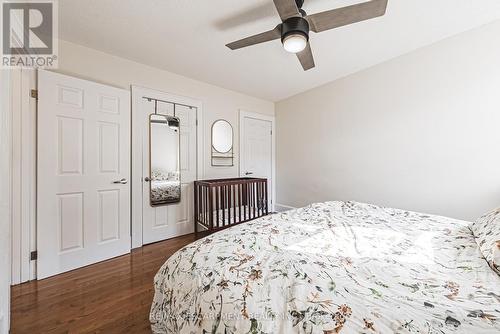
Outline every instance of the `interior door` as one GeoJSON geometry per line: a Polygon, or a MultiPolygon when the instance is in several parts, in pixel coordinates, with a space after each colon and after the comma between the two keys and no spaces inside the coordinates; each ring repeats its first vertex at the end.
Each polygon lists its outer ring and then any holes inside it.
{"type": "MultiPolygon", "coordinates": [[[[173,116],[178,117],[180,121],[180,165],[181,199],[179,203],[152,207],[150,201],[150,182],[143,181],[143,244],[151,243],[191,233],[193,233],[194,229],[193,217],[194,215],[194,205],[193,201],[194,193],[194,183],[197,173],[196,164],[197,166],[196,126],[197,108],[180,105],[176,105],[159,101],[157,104],[157,114],[173,116]]],[[[143,180],[150,176],[150,141],[149,127],[145,121],[144,129],[143,144],[143,180]]],[[[143,113],[143,119],[147,120],[151,114],[155,113],[154,101],[149,101],[144,99],[142,107],[143,113]]]]}
{"type": "Polygon", "coordinates": [[[129,91],[46,71],[39,71],[38,82],[39,101],[38,106],[38,171],[37,208],[38,278],[40,279],[130,252],[130,186],[128,182],[130,175],[130,95],[129,91]]]}
{"type": "Polygon", "coordinates": [[[243,116],[241,125],[242,135],[240,146],[241,147],[240,172],[240,177],[259,177],[268,179],[268,193],[269,207],[272,208],[272,192],[274,180],[272,178],[272,157],[273,153],[272,146],[272,129],[273,125],[271,121],[250,116],[243,116]]]}

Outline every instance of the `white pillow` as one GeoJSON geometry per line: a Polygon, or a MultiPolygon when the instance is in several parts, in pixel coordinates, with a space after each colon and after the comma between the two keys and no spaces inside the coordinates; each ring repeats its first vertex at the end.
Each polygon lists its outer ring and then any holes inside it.
{"type": "Polygon", "coordinates": [[[500,208],[498,208],[484,215],[478,219],[471,225],[471,229],[476,239],[482,254],[489,264],[494,269],[500,267],[500,251],[498,247],[500,239],[500,208]]]}

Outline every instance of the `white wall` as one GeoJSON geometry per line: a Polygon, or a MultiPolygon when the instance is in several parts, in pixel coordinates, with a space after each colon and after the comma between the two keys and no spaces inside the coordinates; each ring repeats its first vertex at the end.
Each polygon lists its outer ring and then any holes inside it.
{"type": "Polygon", "coordinates": [[[467,32],[393,60],[277,103],[277,202],[285,205],[302,206],[312,202],[332,200],[355,200],[472,220],[486,210],[500,205],[500,70],[500,20],[479,29],[467,32]]]}
{"type": "Polygon", "coordinates": [[[10,177],[11,155],[11,127],[9,107],[9,80],[7,70],[0,70],[0,89],[1,93],[0,104],[0,198],[0,333],[8,333],[10,317],[10,273],[11,267],[10,250],[11,244],[10,234],[11,216],[10,209],[11,181],[10,177]]]}
{"type": "Polygon", "coordinates": [[[203,105],[203,111],[205,154],[204,169],[206,178],[225,177],[231,177],[238,176],[239,170],[238,159],[235,159],[235,167],[212,167],[209,159],[211,142],[210,133],[212,123],[218,119],[224,119],[230,122],[235,130],[235,151],[236,157],[239,151],[238,134],[238,110],[241,109],[274,116],[274,103],[218,87],[155,68],[64,41],[59,42],[59,67],[58,72],[75,76],[127,89],[132,85],[137,85],[191,98],[202,101],[203,105]]]}

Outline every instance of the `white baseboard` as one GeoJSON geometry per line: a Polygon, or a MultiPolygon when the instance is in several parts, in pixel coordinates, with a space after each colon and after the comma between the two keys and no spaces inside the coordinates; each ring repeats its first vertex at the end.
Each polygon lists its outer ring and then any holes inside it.
{"type": "Polygon", "coordinates": [[[275,211],[278,212],[283,212],[295,209],[297,208],[290,206],[282,204],[275,203],[275,211]]]}

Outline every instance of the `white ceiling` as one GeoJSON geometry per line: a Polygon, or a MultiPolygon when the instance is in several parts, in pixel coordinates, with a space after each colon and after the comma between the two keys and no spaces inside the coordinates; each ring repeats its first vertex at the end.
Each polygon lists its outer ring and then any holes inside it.
{"type": "MultiPolygon", "coordinates": [[[[500,0],[389,0],[387,14],[383,17],[318,34],[312,33],[310,39],[316,63],[316,69],[304,72],[295,56],[284,51],[279,40],[235,51],[225,48],[226,43],[276,27],[280,20],[271,0],[217,0],[65,0],[59,1],[60,23],[60,35],[62,39],[223,87],[272,101],[277,101],[393,58],[442,39],[493,21],[500,18],[500,0]]],[[[364,1],[360,0],[305,0],[304,8],[309,14],[364,1]]]]}

